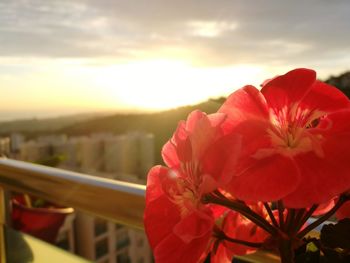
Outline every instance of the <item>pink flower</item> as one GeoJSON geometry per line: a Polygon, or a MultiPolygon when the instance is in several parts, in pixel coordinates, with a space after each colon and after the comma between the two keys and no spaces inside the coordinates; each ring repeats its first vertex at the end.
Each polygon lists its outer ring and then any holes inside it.
{"type": "Polygon", "coordinates": [[[346,96],[333,87],[316,80],[316,73],[308,69],[297,69],[266,82],[263,86],[261,92],[252,86],[247,86],[233,93],[223,105],[219,111],[228,115],[233,131],[242,135],[242,152],[236,172],[227,189],[237,198],[248,201],[274,201],[282,199],[287,207],[300,208],[309,207],[314,204],[324,203],[349,188],[350,184],[350,167],[347,163],[350,159],[350,103],[346,96]]]}
{"type": "Polygon", "coordinates": [[[207,115],[199,111],[194,111],[189,116],[186,122],[180,122],[176,131],[171,139],[164,147],[162,152],[163,158],[168,167],[156,166],[151,169],[148,176],[146,195],[146,207],[144,217],[145,229],[157,263],[186,262],[203,262],[208,251],[215,220],[214,214],[218,213],[214,206],[204,205],[201,201],[203,194],[210,192],[230,181],[240,147],[239,138],[232,134],[225,134],[223,127],[225,115],[220,113],[211,115],[207,115]]]}

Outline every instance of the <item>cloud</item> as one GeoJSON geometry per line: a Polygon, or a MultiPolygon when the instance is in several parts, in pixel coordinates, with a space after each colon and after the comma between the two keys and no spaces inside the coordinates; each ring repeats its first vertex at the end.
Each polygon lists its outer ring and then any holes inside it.
{"type": "Polygon", "coordinates": [[[174,57],[190,59],[193,64],[216,66],[244,63],[264,63],[280,65],[286,64],[314,62],[320,63],[332,59],[336,62],[342,60],[350,52],[350,18],[348,14],[350,2],[343,0],[329,2],[325,0],[295,1],[272,0],[268,1],[195,0],[113,0],[77,1],[38,0],[34,1],[4,0],[0,2],[0,56],[5,57],[87,58],[108,58],[116,62],[157,56],[162,57],[174,57]]]}

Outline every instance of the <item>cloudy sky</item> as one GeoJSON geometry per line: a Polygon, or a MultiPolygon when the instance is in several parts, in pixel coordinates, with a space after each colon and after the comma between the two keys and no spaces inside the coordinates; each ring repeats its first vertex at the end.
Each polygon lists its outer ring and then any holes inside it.
{"type": "Polygon", "coordinates": [[[241,0],[87,0],[0,0],[0,113],[0,119],[64,114],[76,112],[107,110],[155,110],[199,102],[208,98],[226,95],[245,84],[259,84],[265,79],[297,67],[310,67],[316,70],[321,79],[350,70],[350,1],[310,0],[306,1],[260,0],[253,1],[241,0]]]}

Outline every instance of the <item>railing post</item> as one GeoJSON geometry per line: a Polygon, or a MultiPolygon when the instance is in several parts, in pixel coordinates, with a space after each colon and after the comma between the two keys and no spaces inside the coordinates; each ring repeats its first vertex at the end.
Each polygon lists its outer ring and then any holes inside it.
{"type": "Polygon", "coordinates": [[[6,263],[6,244],[4,228],[5,225],[7,220],[7,206],[8,204],[6,202],[5,190],[1,187],[0,188],[0,263],[6,263]]]}

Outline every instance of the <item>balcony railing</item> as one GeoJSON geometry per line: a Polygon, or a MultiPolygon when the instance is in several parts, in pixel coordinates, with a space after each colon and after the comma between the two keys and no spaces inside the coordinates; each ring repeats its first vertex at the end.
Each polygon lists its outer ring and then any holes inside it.
{"type": "MultiPolygon", "coordinates": [[[[73,207],[88,213],[105,219],[111,221],[136,228],[143,229],[143,216],[144,206],[145,186],[92,176],[34,164],[13,160],[0,158],[0,186],[2,189],[0,196],[0,221],[1,225],[5,225],[9,220],[9,215],[6,213],[9,202],[6,202],[6,194],[3,192],[9,190],[26,193],[63,205],[73,207]]],[[[2,238],[1,240],[0,249],[2,260],[1,262],[5,262],[5,245],[2,238]]]]}
{"type": "MultiPolygon", "coordinates": [[[[24,162],[10,159],[0,158],[0,226],[5,225],[9,222],[8,207],[9,203],[6,199],[6,193],[8,190],[26,193],[63,205],[72,207],[107,220],[136,228],[143,229],[143,213],[145,205],[145,186],[136,184],[117,181],[64,170],[24,162]]],[[[249,262],[279,262],[276,256],[270,254],[260,253],[251,256],[241,258],[249,262]]],[[[3,227],[0,227],[0,263],[6,262],[3,227]]]]}

